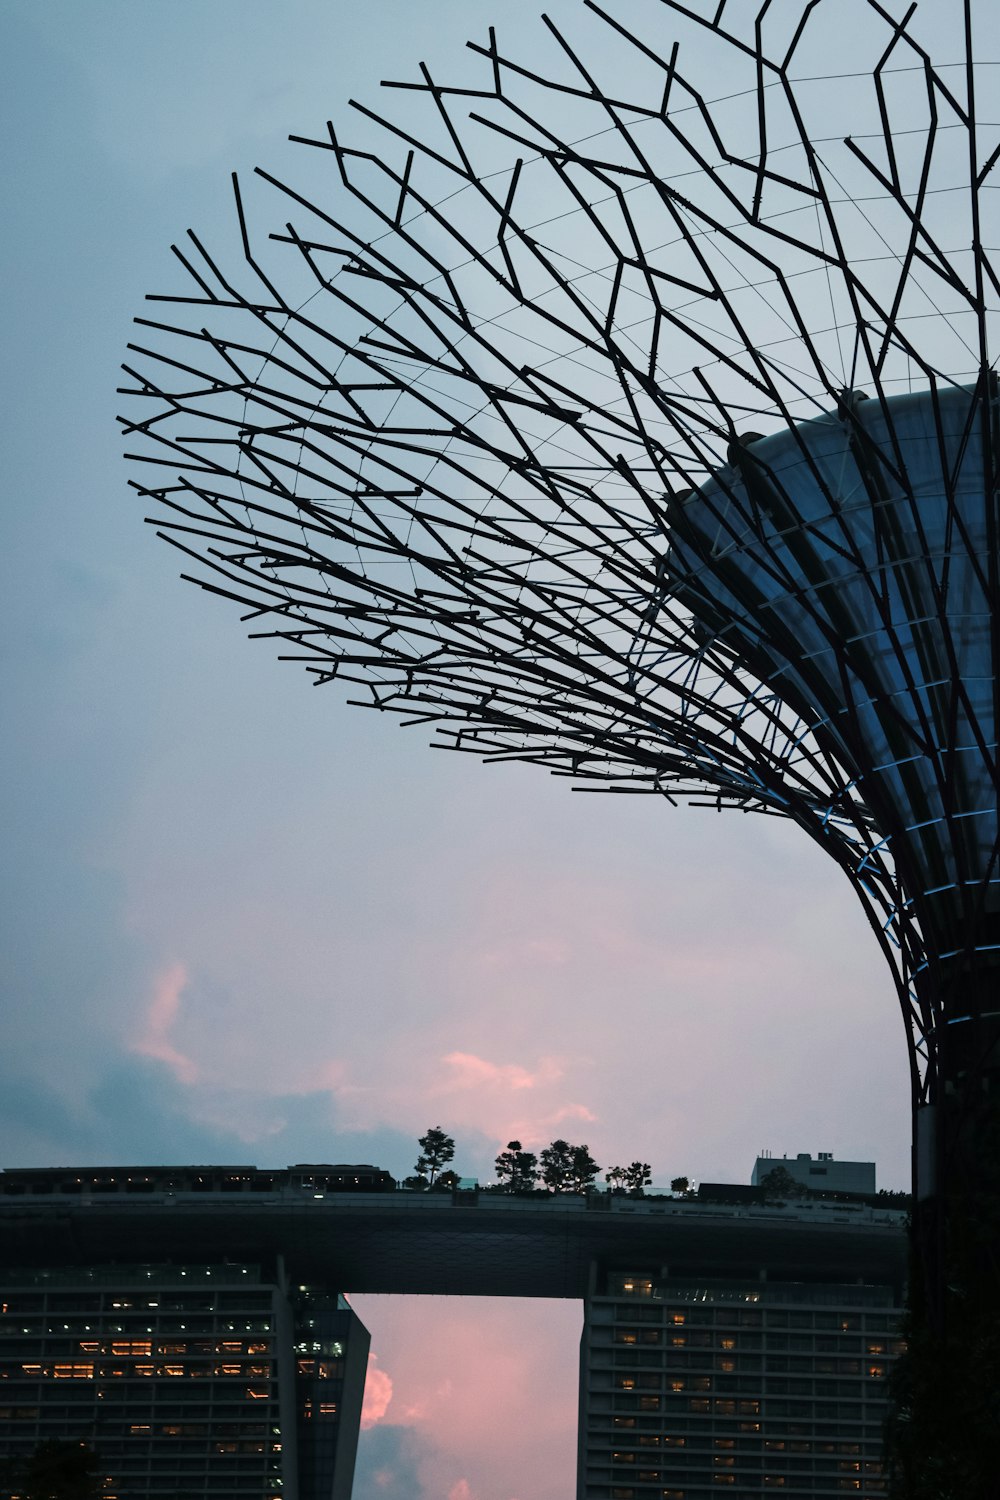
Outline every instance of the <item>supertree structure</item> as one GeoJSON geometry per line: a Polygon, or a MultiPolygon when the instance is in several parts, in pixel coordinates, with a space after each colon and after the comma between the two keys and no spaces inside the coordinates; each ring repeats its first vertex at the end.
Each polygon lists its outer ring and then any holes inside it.
{"type": "MultiPolygon", "coordinates": [[[[972,0],[935,6],[947,53],[935,64],[919,17],[872,0],[744,4],[581,0],[579,42],[549,25],[545,72],[510,54],[494,30],[470,46],[478,61],[459,85],[442,84],[423,64],[392,117],[363,108],[365,149],[351,149],[333,127],[303,143],[304,191],[260,170],[273,214],[233,186],[242,254],[228,272],[193,232],[176,252],[187,279],[131,347],[128,435],[159,530],[197,562],[196,582],[235,601],[320,683],[346,683],[366,704],[428,724],[440,741],[487,758],[531,760],[582,783],[791,817],[840,864],[863,903],[902,1002],[911,1066],[920,1244],[930,1326],[946,1325],[949,1236],[1000,1175],[1000,883],[997,798],[998,632],[997,390],[988,347],[1000,289],[991,258],[1000,127],[976,115],[988,64],[974,54],[972,0]]],[[[966,1259],[972,1279],[1000,1274],[981,1237],[966,1259]]]]}

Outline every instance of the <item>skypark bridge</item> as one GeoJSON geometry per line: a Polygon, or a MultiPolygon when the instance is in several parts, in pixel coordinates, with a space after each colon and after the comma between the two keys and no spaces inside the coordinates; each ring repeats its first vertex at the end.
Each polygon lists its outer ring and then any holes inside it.
{"type": "Polygon", "coordinates": [[[238,1261],[273,1265],[281,1258],[292,1281],[333,1286],[344,1292],[586,1299],[594,1267],[690,1277],[881,1284],[902,1287],[907,1251],[900,1212],[858,1203],[797,1202],[788,1206],[626,1198],[600,1194],[527,1198],[504,1195],[331,1190],[280,1172],[258,1174],[255,1169],[183,1169],[216,1174],[200,1189],[171,1169],[133,1168],[102,1173],[0,1173],[0,1258],[10,1267],[238,1261]],[[65,1188],[76,1177],[77,1191],[65,1188]]]}

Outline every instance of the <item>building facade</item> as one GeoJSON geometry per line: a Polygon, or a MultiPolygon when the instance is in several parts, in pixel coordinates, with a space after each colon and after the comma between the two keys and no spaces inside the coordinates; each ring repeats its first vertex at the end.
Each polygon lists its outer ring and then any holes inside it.
{"type": "Polygon", "coordinates": [[[618,1272],[604,1276],[588,1303],[582,1348],[579,1500],[704,1500],[726,1492],[735,1496],[779,1493],[789,1497],[883,1496],[886,1491],[881,1462],[887,1375],[899,1348],[899,1301],[892,1287],[766,1282],[737,1284],[618,1272]]]}
{"type": "Polygon", "coordinates": [[[773,1494],[815,1500],[853,1495],[874,1500],[887,1492],[882,1460],[889,1371],[901,1351],[903,1268],[869,1246],[847,1266],[846,1254],[852,1239],[877,1223],[901,1232],[903,1213],[874,1204],[875,1164],[838,1162],[821,1152],[818,1159],[758,1157],[750,1189],[719,1190],[702,1204],[705,1214],[716,1214],[720,1247],[728,1236],[734,1246],[728,1264],[696,1265],[676,1254],[671,1264],[594,1265],[581,1345],[578,1500],[707,1500],[725,1493],[737,1497],[773,1494]],[[836,1202],[806,1193],[792,1204],[770,1205],[754,1191],[777,1165],[803,1190],[841,1196],[836,1202]],[[751,1244],[736,1248],[735,1221],[764,1216],[784,1222],[784,1241],[761,1242],[755,1265],[751,1244]],[[795,1233],[826,1224],[826,1233],[795,1248],[795,1233]]]}
{"type": "Polygon", "coordinates": [[[0,1456],[15,1496],[19,1468],[45,1440],[84,1441],[96,1452],[106,1500],[217,1500],[264,1500],[285,1495],[302,1500],[350,1500],[369,1340],[367,1332],[341,1296],[321,1288],[289,1286],[281,1263],[267,1267],[220,1262],[213,1264],[108,1264],[4,1270],[0,1295],[0,1456]]]}

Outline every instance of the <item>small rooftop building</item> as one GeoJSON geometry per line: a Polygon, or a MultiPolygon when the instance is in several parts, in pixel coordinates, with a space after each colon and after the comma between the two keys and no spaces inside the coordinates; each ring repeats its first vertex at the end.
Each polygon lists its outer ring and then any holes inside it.
{"type": "Polygon", "coordinates": [[[799,1153],[794,1157],[774,1157],[769,1153],[757,1156],[751,1179],[752,1186],[760,1186],[764,1178],[776,1168],[783,1168],[796,1182],[809,1189],[859,1195],[874,1195],[876,1191],[876,1170],[874,1162],[837,1161],[830,1152],[819,1152],[815,1160],[809,1153],[799,1153]]]}

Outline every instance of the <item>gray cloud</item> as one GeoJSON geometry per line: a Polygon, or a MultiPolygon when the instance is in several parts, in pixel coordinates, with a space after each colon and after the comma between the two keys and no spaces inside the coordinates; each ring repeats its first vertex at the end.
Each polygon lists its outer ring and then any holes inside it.
{"type": "MultiPolygon", "coordinates": [[[[76,1101],[44,1079],[0,1069],[0,1121],[6,1166],[115,1163],[146,1164],[216,1161],[281,1166],[297,1161],[371,1161],[398,1173],[414,1153],[415,1143],[401,1133],[388,1128],[352,1132],[338,1126],[328,1092],[269,1097],[259,1105],[271,1125],[264,1138],[248,1142],[245,1133],[216,1118],[203,1120],[192,1115],[192,1095],[160,1064],[130,1057],[115,1060],[76,1101]]],[[[241,1119],[246,1113],[246,1100],[241,1101],[241,1119]]]]}
{"type": "Polygon", "coordinates": [[[423,1500],[427,1493],[420,1479],[421,1463],[433,1453],[433,1445],[410,1427],[378,1424],[361,1434],[352,1500],[423,1500]]]}

